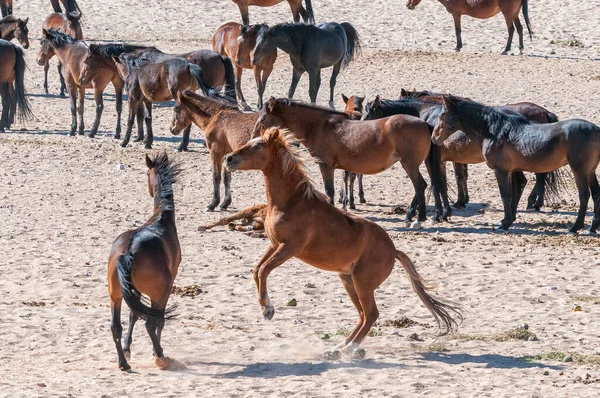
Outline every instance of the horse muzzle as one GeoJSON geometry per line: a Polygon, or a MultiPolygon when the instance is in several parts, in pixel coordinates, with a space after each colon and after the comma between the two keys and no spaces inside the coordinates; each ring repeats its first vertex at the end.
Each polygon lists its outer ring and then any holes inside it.
{"type": "Polygon", "coordinates": [[[171,134],[175,135],[179,135],[181,132],[181,130],[179,130],[176,128],[172,126],[171,125],[170,130],[171,134]]]}
{"type": "Polygon", "coordinates": [[[228,171],[233,172],[237,170],[238,163],[239,163],[236,159],[232,154],[227,154],[224,158],[223,162],[225,167],[228,171]]]}

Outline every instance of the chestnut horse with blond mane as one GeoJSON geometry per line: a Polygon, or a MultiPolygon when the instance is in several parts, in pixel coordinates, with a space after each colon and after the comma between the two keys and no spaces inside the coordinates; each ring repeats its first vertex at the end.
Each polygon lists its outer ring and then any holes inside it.
{"type": "MultiPolygon", "coordinates": [[[[502,54],[508,54],[511,48],[515,27],[519,37],[519,49],[521,54],[524,48],[523,37],[523,28],[519,19],[519,12],[522,8],[525,22],[531,39],[533,35],[528,14],[528,4],[526,0],[438,0],[453,17],[454,21],[457,44],[455,50],[459,52],[462,47],[461,28],[461,19],[462,15],[467,15],[474,18],[481,19],[487,19],[496,15],[501,12],[505,19],[508,31],[508,38],[506,47],[502,54]]],[[[406,6],[412,10],[422,1],[420,0],[408,0],[406,6]]]]}
{"type": "MultiPolygon", "coordinates": [[[[262,258],[254,269],[253,275],[258,291],[259,301],[264,319],[271,320],[276,312],[268,295],[267,278],[272,271],[290,259],[295,257],[319,269],[336,272],[359,314],[359,324],[337,348],[352,354],[369,332],[379,315],[373,292],[390,276],[396,260],[400,262],[416,294],[434,317],[438,325],[440,334],[446,334],[455,330],[458,325],[453,315],[461,321],[462,316],[457,306],[440,301],[428,293],[428,287],[407,255],[396,249],[393,242],[385,230],[372,221],[347,213],[330,204],[327,196],[317,190],[305,170],[304,163],[298,155],[299,149],[292,145],[292,134],[276,128],[261,131],[260,137],[253,139],[236,151],[227,155],[225,159],[226,166],[230,171],[245,170],[261,170],[264,175],[267,200],[265,228],[270,244],[262,258]]],[[[340,351],[329,351],[328,357],[339,357],[340,351]]]]}

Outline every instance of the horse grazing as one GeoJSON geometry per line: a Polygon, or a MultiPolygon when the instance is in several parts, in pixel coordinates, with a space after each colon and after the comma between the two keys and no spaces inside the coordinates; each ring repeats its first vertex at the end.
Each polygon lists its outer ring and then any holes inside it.
{"type": "Polygon", "coordinates": [[[24,49],[28,49],[29,47],[28,29],[27,25],[29,18],[23,20],[12,15],[8,15],[0,20],[0,39],[8,41],[12,41],[15,37],[24,49]]]}
{"type": "MultiPolygon", "coordinates": [[[[306,10],[302,5],[302,0],[287,0],[290,6],[293,16],[294,22],[299,22],[300,16],[302,16],[304,22],[307,23],[314,24],[315,23],[311,0],[305,0],[306,10]]],[[[248,6],[270,7],[280,3],[285,0],[232,0],[239,8],[242,17],[243,25],[247,26],[250,24],[249,19],[248,6]]]]}
{"type": "Polygon", "coordinates": [[[235,103],[227,102],[217,98],[211,98],[199,95],[189,91],[185,91],[178,95],[171,124],[171,132],[176,135],[192,122],[202,129],[211,156],[213,184],[213,198],[205,211],[212,211],[219,205],[220,210],[225,210],[230,205],[232,200],[230,187],[231,175],[226,169],[222,174],[223,159],[226,154],[243,146],[252,136],[255,124],[259,116],[257,112],[240,112],[235,103]],[[223,201],[220,200],[220,191],[221,175],[225,189],[225,197],[223,201]]]}
{"type": "Polygon", "coordinates": [[[517,204],[523,188],[513,176],[516,172],[528,171],[538,173],[548,173],[568,164],[573,172],[579,193],[580,206],[577,219],[570,232],[575,233],[584,227],[584,221],[591,190],[594,206],[594,216],[589,232],[594,234],[600,223],[600,187],[595,172],[600,160],[600,127],[584,120],[574,119],[548,124],[536,124],[516,112],[508,111],[500,107],[491,107],[449,96],[444,98],[444,110],[433,133],[432,139],[435,144],[441,145],[448,136],[459,130],[463,131],[467,136],[481,142],[481,150],[488,166],[494,170],[499,186],[504,208],[504,217],[499,228],[506,231],[516,219],[517,204]]]}
{"type": "Polygon", "coordinates": [[[199,231],[203,231],[211,229],[218,226],[228,225],[229,229],[245,232],[250,231],[264,231],[264,222],[266,215],[267,204],[259,204],[246,209],[241,210],[233,215],[222,218],[216,222],[198,228],[199,231]],[[242,224],[236,224],[233,222],[238,220],[241,220],[242,224]]]}
{"type": "MultiPolygon", "coordinates": [[[[83,35],[80,22],[81,13],[77,11],[73,11],[67,14],[57,13],[50,14],[44,21],[42,29],[47,30],[53,29],[67,34],[77,40],[83,40],[83,35]]],[[[48,79],[49,61],[54,55],[53,49],[49,49],[48,54],[42,54],[43,56],[38,58],[37,63],[44,66],[44,89],[46,94],[48,94],[48,79]]],[[[59,61],[58,66],[58,71],[61,83],[60,96],[65,96],[66,88],[66,84],[62,72],[62,65],[59,61]]]]}
{"type": "MultiPolygon", "coordinates": [[[[481,19],[487,19],[496,15],[501,12],[505,19],[508,31],[508,38],[506,47],[502,54],[508,54],[511,48],[515,27],[519,36],[519,49],[521,54],[524,48],[523,37],[523,28],[519,19],[519,12],[522,8],[524,18],[529,34],[531,41],[533,35],[528,14],[528,5],[527,0],[479,0],[475,1],[469,0],[438,0],[453,17],[454,21],[457,44],[455,50],[459,52],[462,47],[461,30],[461,19],[462,15],[467,15],[474,18],[481,19]]],[[[412,10],[422,1],[420,0],[408,0],[406,6],[412,10]]]]}
{"type": "Polygon", "coordinates": [[[43,31],[42,45],[38,57],[38,64],[47,59],[51,50],[55,53],[62,65],[67,89],[71,102],[71,111],[72,121],[69,135],[74,136],[77,129],[79,135],[83,135],[85,127],[83,118],[84,112],[85,88],[93,88],[96,107],[96,114],[94,122],[88,135],[90,138],[94,137],[98,130],[103,109],[103,92],[109,83],[113,84],[116,94],[117,130],[120,130],[120,119],[122,104],[122,97],[123,81],[117,73],[109,71],[96,75],[92,80],[80,80],[81,72],[84,68],[88,47],[84,42],[76,40],[67,34],[53,29],[43,31]],[[76,116],[79,115],[79,124],[76,116]]]}
{"type": "Polygon", "coordinates": [[[13,13],[13,0],[0,0],[0,9],[1,17],[3,18],[13,13]]]}
{"type": "Polygon", "coordinates": [[[23,50],[15,45],[5,40],[0,39],[0,71],[0,95],[2,107],[2,112],[0,120],[0,132],[4,132],[6,128],[10,128],[15,119],[16,114],[22,122],[30,119],[33,115],[25,92],[24,77],[26,66],[23,50]]]}
{"type": "MultiPolygon", "coordinates": [[[[374,292],[389,276],[397,259],[401,263],[416,294],[434,317],[442,334],[446,334],[456,329],[458,325],[452,314],[463,320],[458,307],[440,301],[427,292],[428,287],[407,255],[397,249],[385,230],[372,221],[346,213],[331,205],[327,197],[316,189],[306,172],[297,150],[291,143],[292,135],[282,130],[272,128],[261,132],[260,137],[251,140],[246,145],[225,157],[226,166],[230,171],[245,170],[262,170],[264,177],[267,199],[265,230],[271,243],[252,273],[258,290],[259,301],[264,319],[271,320],[276,312],[268,295],[267,278],[273,270],[293,257],[297,258],[319,269],[337,272],[359,314],[359,321],[357,326],[337,349],[352,353],[367,335],[379,315],[374,296],[374,292]]],[[[331,356],[339,356],[340,352],[331,352],[331,356]]]]}
{"type": "Polygon", "coordinates": [[[154,199],[153,216],[140,227],[123,233],[117,237],[112,246],[108,263],[108,287],[111,306],[111,329],[118,356],[119,369],[126,371],[132,369],[128,363],[134,325],[139,318],[146,320],[146,329],[152,342],[156,365],[162,369],[167,368],[170,361],[164,355],[160,342],[166,316],[172,309],[166,307],[181,260],[181,252],[175,220],[175,210],[172,184],[176,183],[180,170],[179,165],[168,159],[165,152],[151,159],[146,154],[146,164],[148,168],[148,188],[150,196],[154,199]],[[129,327],[123,347],[121,343],[122,331],[120,316],[123,298],[130,309],[129,327]],[[141,295],[146,294],[151,301],[149,306],[141,295]]]}
{"type": "Polygon", "coordinates": [[[354,121],[347,114],[325,108],[284,99],[271,98],[261,112],[252,136],[257,137],[261,127],[267,128],[278,126],[291,130],[318,162],[323,179],[326,193],[333,205],[334,187],[334,169],[341,169],[358,174],[378,174],[399,161],[412,182],[415,192],[414,198],[406,214],[406,223],[409,223],[418,210],[418,221],[412,227],[420,227],[420,222],[426,220],[426,210],[425,191],[427,184],[420,173],[419,166],[425,161],[431,176],[432,186],[435,193],[440,185],[439,160],[440,149],[431,143],[430,128],[426,122],[416,117],[404,115],[398,115],[383,119],[368,121],[354,121]]]}
{"type": "MultiPolygon", "coordinates": [[[[340,198],[339,202],[343,204],[344,210],[348,201],[350,209],[355,209],[354,190],[354,184],[356,179],[358,178],[359,199],[361,203],[366,203],[366,199],[364,198],[363,179],[363,175],[347,172],[349,171],[344,171],[343,178],[343,186],[340,192],[340,198]]],[[[344,94],[341,94],[345,105],[344,113],[348,114],[353,120],[359,120],[362,118],[363,104],[365,97],[355,96],[346,97],[344,94]]]]}
{"type": "MultiPolygon", "coordinates": [[[[77,0],[60,0],[65,8],[65,14],[75,11],[79,12],[81,15],[81,10],[79,6],[76,1],[77,0]]],[[[62,13],[62,10],[59,3],[59,0],[50,0],[53,8],[54,12],[58,13],[62,13]]]]}
{"type": "Polygon", "coordinates": [[[341,68],[346,68],[360,51],[361,45],[358,33],[352,25],[346,22],[340,24],[331,22],[317,25],[293,24],[287,23],[279,24],[261,31],[256,41],[252,62],[255,66],[260,64],[264,58],[278,48],[290,55],[293,71],[292,81],[289,89],[288,98],[293,98],[298,82],[305,71],[309,73],[309,95],[312,103],[316,103],[317,95],[321,82],[321,69],[333,67],[330,83],[330,107],[334,108],[334,91],[336,80],[341,68]]]}
{"type": "Polygon", "coordinates": [[[251,110],[244,98],[241,88],[241,84],[243,69],[252,69],[253,71],[259,97],[258,104],[260,110],[263,104],[263,96],[266,86],[267,81],[273,69],[277,56],[277,51],[276,49],[270,54],[264,57],[259,64],[255,65],[251,62],[254,49],[258,35],[264,29],[268,29],[268,26],[263,24],[258,25],[246,26],[233,22],[228,22],[218,28],[212,38],[212,50],[231,59],[235,67],[235,86],[237,97],[242,107],[246,110],[251,110]]]}

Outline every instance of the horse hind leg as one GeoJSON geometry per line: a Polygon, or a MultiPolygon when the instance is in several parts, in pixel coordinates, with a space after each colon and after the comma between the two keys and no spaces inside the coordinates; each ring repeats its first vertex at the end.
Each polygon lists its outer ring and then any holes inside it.
{"type": "Polygon", "coordinates": [[[6,128],[10,126],[8,122],[9,118],[10,102],[10,97],[8,89],[8,84],[4,83],[5,84],[0,84],[0,94],[2,105],[2,115],[0,121],[0,132],[4,132],[6,128]]]}
{"type": "Polygon", "coordinates": [[[358,174],[358,180],[359,198],[359,202],[363,204],[367,202],[364,196],[363,180],[363,176],[362,174],[358,174]]]}
{"type": "Polygon", "coordinates": [[[111,301],[111,331],[113,336],[113,340],[117,349],[119,368],[124,371],[129,371],[131,368],[126,359],[124,353],[121,343],[122,331],[122,327],[120,318],[121,310],[121,298],[117,301],[111,301]]]}
{"type": "Polygon", "coordinates": [[[513,221],[516,220],[516,217],[518,205],[519,202],[525,187],[527,183],[527,180],[523,172],[514,172],[513,175],[512,182],[513,186],[512,205],[513,221]]]}
{"type": "Polygon", "coordinates": [[[353,280],[351,275],[345,274],[338,274],[340,279],[353,304],[358,312],[358,322],[356,326],[348,335],[343,342],[324,354],[325,357],[329,359],[335,359],[339,354],[339,350],[349,345],[356,336],[364,323],[364,313],[357,293],[355,289],[353,280]]]}
{"type": "Polygon", "coordinates": [[[124,345],[123,349],[124,355],[127,360],[130,360],[131,352],[132,336],[135,323],[139,320],[139,316],[135,315],[131,310],[130,313],[128,329],[126,336],[124,340],[124,345]]]}
{"type": "Polygon", "coordinates": [[[590,186],[591,193],[594,205],[594,217],[592,223],[588,232],[595,235],[597,227],[600,227],[600,186],[594,170],[590,176],[589,182],[590,186]]]}
{"type": "MultiPolygon", "coordinates": [[[[334,104],[334,92],[338,74],[339,74],[342,63],[342,59],[336,64],[334,65],[332,73],[330,80],[330,96],[329,105],[331,109],[335,109],[334,104]]],[[[319,73],[319,86],[320,84],[320,71],[319,73]]],[[[317,89],[318,91],[318,87],[317,85],[317,89]]]]}
{"type": "Polygon", "coordinates": [[[545,173],[536,173],[536,181],[534,186],[528,198],[527,210],[540,211],[541,207],[543,207],[544,202],[545,190],[545,182],[548,177],[549,179],[549,174],[545,173]]]}
{"type": "Polygon", "coordinates": [[[518,14],[517,15],[514,20],[514,25],[516,28],[518,34],[519,40],[519,54],[522,54],[524,49],[524,48],[523,27],[519,19],[518,14]]]}
{"type": "Polygon", "coordinates": [[[350,209],[356,209],[355,203],[354,192],[354,185],[356,178],[357,175],[355,173],[351,173],[350,175],[349,184],[349,205],[350,209]]]}
{"type": "Polygon", "coordinates": [[[590,189],[588,176],[581,170],[572,170],[574,174],[576,183],[578,189],[580,205],[577,218],[575,223],[569,230],[570,233],[576,233],[584,227],[585,217],[590,196],[590,189]]]}
{"type": "Polygon", "coordinates": [[[504,51],[503,50],[502,55],[507,55],[511,48],[513,38],[515,29],[513,18],[506,15],[505,14],[505,18],[508,31],[508,37],[506,47],[504,51]]]}

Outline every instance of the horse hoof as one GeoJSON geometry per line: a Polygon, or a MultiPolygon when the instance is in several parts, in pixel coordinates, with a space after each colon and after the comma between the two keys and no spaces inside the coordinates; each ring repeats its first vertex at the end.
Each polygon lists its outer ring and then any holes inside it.
{"type": "Polygon", "coordinates": [[[273,306],[265,306],[262,311],[264,319],[270,321],[273,317],[275,313],[275,310],[273,306]]]}
{"type": "Polygon", "coordinates": [[[120,139],[121,138],[120,134],[116,134],[112,137],[115,139],[120,139]]]}
{"type": "Polygon", "coordinates": [[[597,234],[596,231],[592,230],[589,230],[585,231],[585,234],[588,235],[595,235],[597,234]]]}
{"type": "Polygon", "coordinates": [[[335,109],[334,105],[334,101],[330,101],[329,103],[329,107],[332,109],[335,109]]]}
{"type": "Polygon", "coordinates": [[[502,52],[501,55],[508,55],[508,53],[506,50],[502,52]]]}
{"type": "Polygon", "coordinates": [[[422,227],[422,225],[420,221],[414,221],[410,226],[411,229],[421,229],[422,227]]]}
{"type": "Polygon", "coordinates": [[[213,212],[216,206],[210,205],[206,207],[204,211],[207,212],[213,212]]]}
{"type": "Polygon", "coordinates": [[[493,231],[494,233],[501,234],[508,234],[508,229],[502,226],[499,227],[493,231]]]}
{"type": "Polygon", "coordinates": [[[88,136],[90,138],[95,138],[95,134],[89,133],[88,136]]]}
{"type": "Polygon", "coordinates": [[[170,358],[166,357],[162,356],[164,357],[156,357],[154,358],[154,362],[157,367],[162,370],[165,370],[169,368],[171,363],[172,362],[170,358]]]}
{"type": "Polygon", "coordinates": [[[363,198],[361,199],[360,200],[361,205],[362,204],[366,204],[368,202],[363,198]]]}
{"type": "Polygon", "coordinates": [[[342,355],[341,351],[337,350],[330,350],[332,351],[327,351],[324,353],[323,354],[323,359],[333,361],[338,360],[340,359],[342,355]]]}
{"type": "Polygon", "coordinates": [[[126,362],[123,364],[119,364],[119,368],[120,370],[130,372],[131,370],[131,366],[127,363],[126,362]]]}
{"type": "Polygon", "coordinates": [[[356,210],[356,206],[355,205],[351,205],[348,207],[352,210],[356,210]]]}
{"type": "Polygon", "coordinates": [[[132,141],[135,142],[141,142],[145,139],[143,138],[145,137],[141,136],[142,137],[138,136],[132,141]]]}

